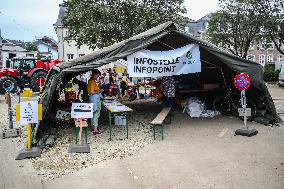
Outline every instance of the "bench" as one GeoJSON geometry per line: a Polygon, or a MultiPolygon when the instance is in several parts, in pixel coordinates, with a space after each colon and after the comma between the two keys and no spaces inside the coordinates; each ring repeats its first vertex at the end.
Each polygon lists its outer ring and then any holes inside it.
{"type": "Polygon", "coordinates": [[[150,124],[151,124],[153,128],[153,132],[154,140],[156,140],[156,127],[161,127],[161,131],[162,139],[163,140],[164,136],[163,138],[164,133],[163,135],[164,129],[164,123],[169,124],[171,123],[171,117],[170,110],[171,112],[171,107],[165,107],[167,108],[163,108],[161,111],[154,119],[150,124]],[[169,121],[167,122],[165,122],[166,118],[169,118],[169,121]]]}

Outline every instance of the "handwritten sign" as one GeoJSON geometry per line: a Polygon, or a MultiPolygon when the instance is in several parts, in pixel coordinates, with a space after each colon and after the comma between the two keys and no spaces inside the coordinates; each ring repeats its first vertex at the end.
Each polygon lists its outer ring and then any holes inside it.
{"type": "Polygon", "coordinates": [[[20,102],[20,124],[37,123],[38,123],[38,102],[36,101],[22,101],[24,102],[20,102]]]}
{"type": "Polygon", "coordinates": [[[93,118],[93,103],[72,103],[71,116],[71,118],[93,118]]]}

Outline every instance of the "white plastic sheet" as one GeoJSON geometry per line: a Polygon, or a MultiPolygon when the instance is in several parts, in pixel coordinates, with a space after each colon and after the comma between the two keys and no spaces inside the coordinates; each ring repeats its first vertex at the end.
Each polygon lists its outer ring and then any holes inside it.
{"type": "Polygon", "coordinates": [[[188,99],[183,105],[184,108],[183,113],[185,113],[189,115],[191,117],[197,118],[202,117],[213,117],[217,115],[220,115],[220,112],[218,111],[206,110],[206,108],[205,104],[201,102],[201,101],[196,98],[192,97],[193,98],[188,99]]]}

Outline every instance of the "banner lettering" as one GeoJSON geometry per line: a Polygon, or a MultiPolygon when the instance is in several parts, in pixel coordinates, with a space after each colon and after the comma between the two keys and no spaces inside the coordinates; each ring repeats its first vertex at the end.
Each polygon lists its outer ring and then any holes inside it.
{"type": "Polygon", "coordinates": [[[127,70],[130,77],[151,77],[168,76],[184,74],[192,73],[201,72],[201,67],[199,46],[195,44],[191,44],[177,49],[166,51],[153,51],[145,50],[139,51],[127,57],[127,70]]]}

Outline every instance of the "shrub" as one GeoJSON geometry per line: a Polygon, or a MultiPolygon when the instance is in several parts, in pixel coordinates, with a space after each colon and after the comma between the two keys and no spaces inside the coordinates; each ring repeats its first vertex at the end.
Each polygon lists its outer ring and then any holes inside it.
{"type": "Polygon", "coordinates": [[[275,71],[274,67],[270,65],[265,65],[264,68],[264,81],[267,82],[277,82],[278,80],[279,72],[281,71],[277,70],[275,71]]]}

